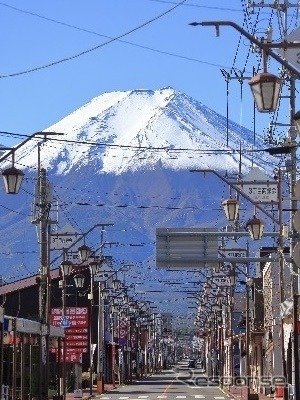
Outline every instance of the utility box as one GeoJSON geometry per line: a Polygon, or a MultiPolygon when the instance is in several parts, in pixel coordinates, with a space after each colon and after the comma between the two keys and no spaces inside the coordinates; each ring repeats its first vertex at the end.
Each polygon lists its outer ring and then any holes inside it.
{"type": "Polygon", "coordinates": [[[78,399],[82,399],[83,394],[82,389],[75,389],[74,392],[74,398],[78,399]]]}

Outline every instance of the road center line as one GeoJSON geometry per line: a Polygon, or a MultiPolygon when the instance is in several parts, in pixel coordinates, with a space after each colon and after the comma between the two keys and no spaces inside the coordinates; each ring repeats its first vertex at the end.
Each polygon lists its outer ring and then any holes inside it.
{"type": "Polygon", "coordinates": [[[173,385],[174,381],[172,381],[165,389],[162,394],[162,395],[166,394],[171,386],[173,385]]]}

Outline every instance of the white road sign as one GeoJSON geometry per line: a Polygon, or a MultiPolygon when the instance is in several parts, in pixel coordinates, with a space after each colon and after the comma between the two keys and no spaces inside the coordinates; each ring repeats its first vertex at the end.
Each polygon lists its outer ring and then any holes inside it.
{"type": "Polygon", "coordinates": [[[226,261],[226,257],[231,258],[243,258],[247,257],[247,251],[246,249],[236,248],[227,248],[225,249],[219,249],[218,252],[219,256],[222,260],[223,257],[225,262],[226,261]]]}
{"type": "Polygon", "coordinates": [[[70,224],[68,224],[58,232],[56,234],[52,234],[51,237],[50,246],[51,250],[62,250],[62,249],[70,247],[77,239],[79,234],[78,233],[70,224]]]}
{"type": "Polygon", "coordinates": [[[254,202],[261,203],[267,203],[278,202],[278,182],[273,180],[272,182],[269,177],[265,174],[258,168],[253,168],[250,173],[241,180],[238,184],[233,185],[237,187],[254,202]]]}
{"type": "Polygon", "coordinates": [[[282,49],[278,49],[277,52],[283,57],[291,64],[300,71],[300,27],[299,27],[285,37],[285,41],[290,42],[297,43],[299,46],[291,48],[282,49]]]}

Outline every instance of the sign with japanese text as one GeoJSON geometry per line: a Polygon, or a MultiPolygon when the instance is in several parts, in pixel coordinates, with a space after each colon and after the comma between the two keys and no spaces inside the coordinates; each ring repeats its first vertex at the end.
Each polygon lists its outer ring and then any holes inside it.
{"type": "Polygon", "coordinates": [[[244,182],[242,183],[235,186],[237,186],[249,197],[255,202],[268,203],[273,202],[277,202],[278,200],[278,184],[276,183],[252,183],[244,182]]]}
{"type": "Polygon", "coordinates": [[[218,250],[218,253],[221,258],[225,258],[224,262],[225,260],[226,262],[226,257],[231,258],[246,258],[247,256],[247,251],[246,249],[238,248],[223,248],[218,250]]]}
{"type": "Polygon", "coordinates": [[[55,234],[51,234],[50,243],[50,248],[53,250],[61,250],[65,248],[68,248],[73,245],[77,239],[79,234],[78,233],[70,224],[67,224],[67,225],[63,227],[61,231],[60,231],[55,234]]]}
{"type": "MultiPolygon", "coordinates": [[[[61,327],[63,321],[69,322],[65,326],[66,355],[64,360],[67,362],[80,362],[81,355],[88,352],[88,340],[89,316],[87,307],[66,307],[64,314],[62,308],[52,308],[50,320],[51,325],[61,327]]],[[[63,361],[63,349],[62,354],[59,360],[57,347],[50,350],[57,355],[57,361],[63,361]]]]}
{"type": "Polygon", "coordinates": [[[263,171],[258,168],[254,168],[237,184],[233,185],[233,187],[237,187],[239,189],[254,202],[259,203],[267,203],[278,202],[278,182],[270,179],[263,171]]]}

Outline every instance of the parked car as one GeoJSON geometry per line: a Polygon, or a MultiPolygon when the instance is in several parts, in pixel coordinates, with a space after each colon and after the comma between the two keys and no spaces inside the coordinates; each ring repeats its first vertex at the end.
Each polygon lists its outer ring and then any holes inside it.
{"type": "Polygon", "coordinates": [[[188,367],[191,368],[197,368],[197,363],[196,359],[190,359],[188,363],[188,367]]]}

